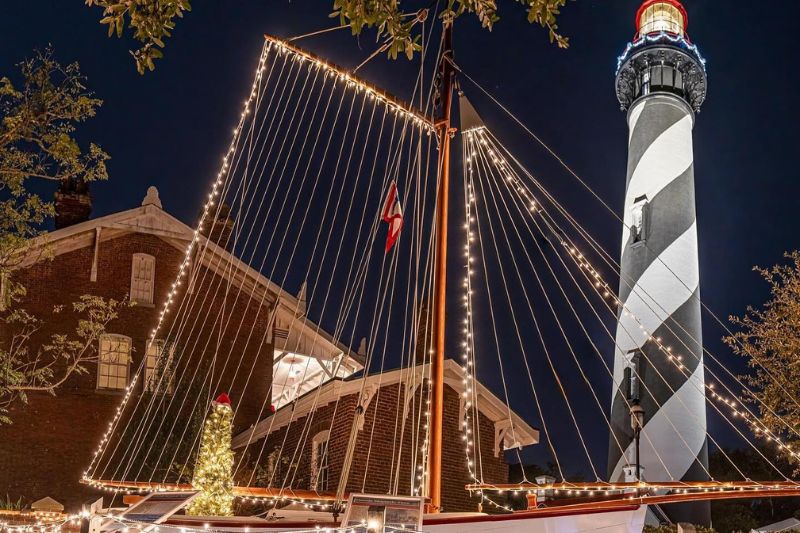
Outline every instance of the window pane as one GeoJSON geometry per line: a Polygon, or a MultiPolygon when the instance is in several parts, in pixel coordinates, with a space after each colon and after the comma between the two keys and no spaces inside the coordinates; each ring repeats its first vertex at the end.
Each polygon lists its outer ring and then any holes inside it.
{"type": "Polygon", "coordinates": [[[98,380],[97,384],[98,388],[119,389],[123,389],[127,386],[128,376],[128,368],[130,357],[130,351],[131,347],[129,338],[123,336],[111,335],[105,335],[100,338],[99,347],[100,349],[98,367],[98,380]]]}
{"type": "Polygon", "coordinates": [[[132,267],[130,296],[133,301],[140,303],[145,303],[149,304],[153,303],[153,288],[155,265],[155,258],[146,254],[134,254],[132,260],[132,267]]]}

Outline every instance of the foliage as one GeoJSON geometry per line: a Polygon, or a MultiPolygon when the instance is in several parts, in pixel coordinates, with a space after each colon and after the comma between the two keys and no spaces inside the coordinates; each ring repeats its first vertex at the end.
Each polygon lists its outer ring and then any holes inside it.
{"type": "Polygon", "coordinates": [[[103,180],[107,178],[106,165],[109,156],[92,142],[85,151],[81,148],[74,135],[77,125],[94,116],[102,101],[98,99],[86,88],[77,63],[62,66],[55,60],[50,48],[19,64],[22,79],[20,84],[16,84],[8,77],[0,77],[0,275],[7,277],[10,270],[21,258],[19,252],[27,246],[29,240],[42,232],[42,224],[53,215],[53,206],[31,190],[29,182],[34,179],[64,183],[69,180],[103,180]]]}
{"type": "MultiPolygon", "coordinates": [[[[170,36],[177,19],[192,9],[190,0],[86,0],[87,5],[102,8],[102,18],[99,22],[108,26],[108,35],[122,37],[127,26],[133,37],[141,46],[131,52],[140,74],[155,68],[154,60],[163,57],[164,40],[170,36]]],[[[404,53],[410,60],[416,51],[420,50],[419,35],[414,35],[413,28],[423,14],[405,11],[402,7],[400,0],[334,0],[331,18],[338,18],[342,26],[349,26],[354,35],[360,35],[366,29],[375,29],[377,40],[386,39],[388,54],[392,59],[404,53]]],[[[557,18],[567,0],[516,0],[526,9],[528,21],[548,30],[550,41],[562,48],[568,47],[568,39],[559,33],[557,18]]],[[[465,13],[474,14],[484,28],[491,30],[499,20],[497,0],[447,0],[447,5],[440,16],[449,23],[465,13]]]]}
{"type": "Polygon", "coordinates": [[[187,508],[187,514],[203,516],[231,516],[233,512],[233,471],[234,454],[231,448],[233,414],[230,404],[213,402],[211,412],[206,420],[201,439],[201,444],[192,481],[193,487],[200,492],[187,508]]]}
{"type": "Polygon", "coordinates": [[[0,510],[7,511],[21,511],[24,506],[24,502],[21,496],[16,500],[12,499],[7,493],[4,499],[0,498],[0,510]]]}
{"type": "Polygon", "coordinates": [[[152,71],[155,67],[154,61],[163,57],[164,40],[170,37],[177,18],[182,18],[185,12],[191,11],[190,0],[86,0],[86,5],[99,7],[103,9],[103,17],[99,22],[108,26],[108,36],[122,37],[126,26],[131,30],[134,38],[141,44],[139,48],[130,52],[134,59],[139,73],[143,74],[146,69],[152,71]]]}
{"type": "MultiPolygon", "coordinates": [[[[78,316],[78,323],[74,334],[53,334],[46,342],[39,344],[34,342],[35,335],[42,327],[43,321],[22,309],[15,309],[0,318],[8,342],[0,344],[0,424],[9,423],[8,407],[16,401],[27,402],[28,393],[38,391],[52,394],[72,376],[86,374],[86,364],[97,361],[97,347],[99,338],[105,331],[108,324],[117,317],[120,308],[127,305],[127,301],[106,300],[98,296],[85,295],[72,304],[72,311],[78,316]]],[[[62,313],[63,307],[53,308],[53,314],[62,313]]]]}
{"type": "MultiPolygon", "coordinates": [[[[800,498],[762,498],[750,500],[734,500],[716,501],[711,503],[712,522],[716,530],[721,533],[747,532],[756,527],[780,521],[792,517],[800,506],[800,498]]],[[[756,450],[749,448],[743,449],[717,450],[709,455],[709,468],[713,478],[722,481],[741,481],[743,473],[746,478],[758,481],[766,481],[780,478],[779,474],[765,462],[761,454],[767,456],[780,470],[787,471],[789,466],[786,461],[769,450],[768,444],[763,444],[756,450]]]]}
{"type": "MultiPolygon", "coordinates": [[[[724,339],[735,353],[745,358],[752,371],[741,378],[753,389],[752,393],[745,393],[747,401],[756,406],[761,422],[776,436],[781,436],[785,445],[793,448],[800,444],[800,440],[793,432],[785,430],[787,422],[793,428],[800,426],[800,408],[796,399],[800,397],[800,299],[800,252],[796,251],[785,255],[789,262],[768,268],[754,268],[770,286],[770,299],[759,309],[749,306],[744,317],[731,317],[732,322],[739,330],[724,339]]],[[[800,472],[796,462],[795,471],[800,472]]]]}
{"type": "MultiPolygon", "coordinates": [[[[394,58],[403,53],[410,59],[420,48],[418,41],[420,36],[413,36],[412,29],[417,19],[410,13],[402,10],[399,0],[334,0],[334,10],[330,17],[338,17],[342,25],[348,25],[354,35],[360,35],[365,28],[376,28],[378,39],[386,37],[391,44],[388,51],[390,57],[394,58]]],[[[527,9],[528,21],[548,29],[551,42],[563,48],[568,47],[568,39],[558,33],[557,17],[567,0],[516,0],[527,9]]],[[[499,19],[496,0],[448,0],[447,6],[441,15],[442,19],[449,22],[466,13],[475,14],[484,29],[491,30],[499,19]]]]}
{"type": "MultiPolygon", "coordinates": [[[[19,306],[26,292],[25,287],[13,279],[13,271],[25,259],[41,259],[48,252],[45,244],[31,248],[31,239],[43,235],[43,224],[54,215],[53,205],[34,191],[37,182],[77,183],[108,178],[105,163],[109,156],[92,142],[84,151],[74,136],[77,125],[94,116],[101,103],[86,87],[77,62],[64,67],[55,60],[50,48],[19,64],[21,79],[17,84],[7,77],[0,78],[0,309],[0,323],[0,424],[10,423],[8,407],[15,401],[26,402],[28,392],[37,391],[52,393],[71,376],[86,373],[85,364],[95,360],[97,339],[126,303],[85,295],[69,306],[76,318],[77,327],[74,332],[53,335],[42,342],[40,332],[44,321],[19,306]]],[[[65,307],[55,307],[53,314],[61,313],[65,307]]]]}

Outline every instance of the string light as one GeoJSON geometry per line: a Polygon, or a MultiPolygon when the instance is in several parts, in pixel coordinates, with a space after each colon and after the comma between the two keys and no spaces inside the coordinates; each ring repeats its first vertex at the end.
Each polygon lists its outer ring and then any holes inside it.
{"type": "MultiPolygon", "coordinates": [[[[308,64],[313,68],[322,68],[326,76],[330,75],[338,77],[350,89],[365,93],[372,100],[376,100],[429,134],[435,130],[433,122],[426,116],[346,71],[313,55],[272,36],[265,35],[265,46],[257,66],[253,83],[248,97],[244,104],[238,124],[232,131],[233,136],[228,149],[222,160],[220,169],[212,185],[197,225],[187,246],[183,260],[179,267],[177,276],[166,296],[164,303],[159,313],[156,325],[151,331],[148,340],[148,348],[155,340],[172,308],[184,279],[189,272],[192,254],[195,249],[200,246],[203,239],[201,232],[213,207],[217,205],[220,192],[231,170],[230,163],[239,139],[242,134],[246,119],[249,115],[265,70],[268,55],[273,51],[278,55],[290,54],[292,60],[308,64]]],[[[91,478],[105,447],[109,441],[136,386],[139,377],[137,372],[127,387],[121,403],[93,455],[89,465],[82,475],[82,482],[97,488],[102,488],[111,492],[128,494],[137,491],[118,487],[109,487],[103,482],[91,478]]]]}
{"type": "MultiPolygon", "coordinates": [[[[632,312],[603,278],[600,273],[578,249],[559,235],[557,235],[560,244],[580,269],[584,270],[593,281],[593,290],[601,297],[610,301],[613,307],[621,310],[623,316],[632,318],[645,338],[645,342],[652,342],[665,357],[685,377],[689,378],[687,366],[683,363],[684,356],[674,351],[672,346],[665,344],[662,338],[647,330],[639,317],[632,312]]],[[[765,425],[754,417],[747,409],[737,408],[743,402],[738,399],[738,404],[730,398],[717,393],[713,383],[703,383],[704,388],[709,392],[712,399],[730,409],[731,417],[744,419],[757,436],[768,442],[774,441],[778,450],[791,460],[800,458],[800,453],[792,449],[765,425]]],[[[485,147],[486,152],[500,173],[505,176],[508,182],[523,198],[525,204],[530,206],[531,215],[536,213],[538,204],[527,187],[523,186],[515,173],[502,156],[497,156],[497,149],[487,135],[486,129],[484,126],[470,130],[470,137],[473,135],[478,138],[479,147],[485,147]]],[[[466,160],[471,161],[476,155],[471,153],[466,160]]]]}
{"type": "Polygon", "coordinates": [[[642,36],[638,39],[628,44],[622,55],[618,57],[617,74],[621,71],[622,66],[627,60],[633,51],[647,44],[659,42],[669,42],[672,44],[676,44],[688,50],[697,56],[705,72],[706,66],[706,61],[701,54],[697,46],[681,35],[674,35],[662,31],[661,33],[655,34],[649,34],[642,36]]]}
{"type": "MultiPolygon", "coordinates": [[[[461,367],[463,375],[462,382],[464,389],[462,400],[464,407],[463,417],[460,424],[462,442],[463,442],[467,468],[470,478],[476,483],[481,483],[476,473],[475,463],[476,453],[474,428],[470,426],[470,419],[477,416],[472,415],[473,409],[477,409],[475,392],[476,390],[474,372],[475,365],[473,345],[474,319],[472,300],[472,280],[473,272],[472,267],[473,259],[471,251],[471,245],[474,241],[472,225],[475,220],[471,213],[476,203],[472,180],[474,155],[472,148],[473,133],[480,128],[472,128],[464,132],[470,142],[466,143],[464,162],[466,166],[464,195],[465,207],[464,272],[462,301],[464,302],[464,314],[462,332],[462,340],[461,367]]],[[[488,497],[480,489],[477,493],[481,500],[481,504],[487,503],[496,509],[507,512],[513,512],[513,508],[501,504],[488,497]]]]}
{"type": "MultiPolygon", "coordinates": [[[[269,53],[273,48],[273,43],[266,42],[256,69],[253,83],[248,98],[244,103],[239,122],[233,132],[233,136],[226,154],[222,159],[222,165],[213,183],[198,223],[187,246],[183,260],[180,265],[176,279],[171,286],[161,310],[155,327],[151,331],[147,344],[147,350],[154,343],[184,278],[189,270],[193,250],[199,244],[201,237],[200,228],[202,228],[212,208],[215,204],[215,199],[228,174],[230,158],[234,152],[245,122],[245,118],[249,115],[251,104],[256,97],[258,87],[266,67],[266,60],[269,53]]],[[[109,441],[111,434],[116,427],[137,383],[139,374],[137,372],[125,390],[125,394],[95,452],[89,465],[82,475],[82,482],[98,488],[102,488],[103,483],[91,479],[90,473],[96,465],[105,444],[109,441]]],[[[131,493],[130,490],[111,489],[115,492],[131,493]]]]}
{"type": "Polygon", "coordinates": [[[287,42],[270,35],[265,35],[265,39],[270,43],[275,45],[282,53],[289,53],[293,54],[302,61],[306,61],[325,70],[329,74],[336,76],[349,87],[366,93],[370,99],[376,99],[386,105],[395,113],[411,121],[418,126],[426,128],[430,132],[435,131],[433,121],[428,117],[377,88],[355,76],[349,72],[310,53],[291,45],[287,42]]]}

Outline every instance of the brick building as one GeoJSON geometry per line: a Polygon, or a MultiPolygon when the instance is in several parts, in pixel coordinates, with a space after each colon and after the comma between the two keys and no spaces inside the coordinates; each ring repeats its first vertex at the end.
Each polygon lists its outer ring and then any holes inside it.
{"type": "MultiPolygon", "coordinates": [[[[424,413],[425,399],[421,385],[428,368],[419,364],[415,369],[400,369],[363,377],[331,380],[235,437],[232,446],[241,453],[245,449],[268,467],[267,477],[273,479],[272,485],[331,492],[337,491],[355,416],[357,432],[354,456],[344,492],[385,494],[394,492],[409,494],[412,481],[420,474],[413,466],[419,462],[424,434],[415,430],[423,424],[415,421],[424,413]],[[363,414],[355,414],[360,397],[363,414]]],[[[539,434],[515,413],[509,411],[506,404],[480,383],[476,383],[479,428],[474,438],[481,457],[475,467],[488,483],[507,484],[509,470],[503,451],[538,443],[539,434]]],[[[445,360],[445,398],[442,505],[445,512],[476,511],[478,501],[463,488],[473,481],[467,469],[465,449],[460,425],[465,416],[463,372],[458,364],[451,360],[445,360]]]]}
{"type": "MultiPolygon", "coordinates": [[[[196,368],[219,352],[241,354],[240,364],[252,370],[242,373],[215,367],[213,379],[231,384],[227,391],[233,399],[248,398],[237,408],[234,443],[238,453],[264,446],[263,461],[275,456],[276,443],[286,440],[285,449],[295,449],[302,438],[293,486],[335,491],[361,387],[369,392],[356,443],[359,452],[354,460],[347,489],[386,493],[392,482],[401,493],[409,491],[419,439],[409,428],[395,444],[396,424],[412,427],[413,410],[422,402],[420,389],[405,387],[409,369],[356,379],[347,379],[362,368],[362,356],[335,342],[330,335],[305,319],[305,286],[294,297],[232,255],[226,245],[234,228],[225,217],[214,222],[207,240],[203,237],[189,265],[192,273],[174,298],[177,303],[189,295],[199,304],[183,316],[201,316],[200,325],[173,342],[184,349],[183,367],[196,368]],[[221,309],[234,326],[221,331],[209,317],[221,309]],[[275,405],[276,413],[264,419],[263,405],[275,405]],[[311,408],[316,407],[312,423],[306,425],[311,408]],[[307,368],[302,377],[292,369],[307,368]],[[297,429],[309,425],[305,437],[297,429]],[[260,341],[250,343],[251,332],[260,341]]],[[[0,426],[0,494],[29,503],[49,495],[70,510],[100,495],[94,488],[78,483],[136,372],[141,376],[131,394],[141,395],[156,372],[156,360],[164,347],[147,350],[147,340],[179,270],[195,230],[164,211],[156,189],[150,187],[140,207],[89,220],[88,191],[68,191],[57,194],[57,228],[32,244],[26,259],[12,275],[28,289],[21,306],[44,319],[44,327],[34,335],[32,348],[47,341],[52,334],[74,331],[78,318],[68,307],[85,294],[136,301],[136,306],[124,309],[97,344],[97,359],[85,374],[73,376],[52,396],[46,393],[31,393],[27,404],[17,403],[11,406],[12,425],[0,426]],[[54,306],[66,306],[59,314],[52,314],[54,306]]],[[[503,455],[504,449],[537,443],[538,433],[509,409],[487,389],[478,383],[481,461],[485,480],[502,484],[509,474],[503,455]]],[[[444,505],[446,510],[475,510],[477,503],[462,488],[469,482],[460,430],[463,385],[458,364],[447,362],[445,443],[444,468],[444,505]]],[[[414,369],[421,383],[423,367],[414,369]]]]}
{"type": "MultiPolygon", "coordinates": [[[[56,333],[74,332],[79,318],[69,310],[81,295],[90,294],[119,300],[129,296],[137,305],[123,309],[97,344],[98,364],[90,364],[85,374],[72,376],[53,397],[47,393],[29,393],[27,404],[17,403],[11,406],[12,425],[0,426],[0,494],[30,503],[48,495],[71,509],[98,495],[96,490],[78,483],[137,369],[152,376],[157,355],[146,351],[148,335],[157,322],[160,307],[175,280],[194,230],[163,210],[156,188],[150,188],[140,207],[89,220],[85,198],[72,198],[88,192],[57,195],[57,229],[34,242],[27,258],[12,275],[28,289],[20,306],[44,320],[43,328],[35,333],[30,346],[35,349],[56,333]],[[64,306],[64,311],[53,315],[54,306],[64,306]]],[[[361,368],[358,355],[333,342],[329,336],[308,321],[291,319],[304,311],[304,302],[287,293],[226,251],[224,239],[230,232],[211,233],[221,245],[202,241],[203,256],[190,264],[195,273],[185,289],[204,296],[196,314],[222,308],[243,331],[253,331],[261,343],[248,342],[232,333],[213,346],[219,351],[243,353],[242,363],[252,367],[247,384],[242,376],[234,377],[230,370],[214,377],[221,381],[230,378],[230,395],[252,400],[237,409],[236,427],[243,429],[257,421],[265,397],[272,389],[272,402],[279,406],[294,394],[301,394],[328,378],[335,367],[338,376],[346,376],[361,368]],[[293,360],[310,359],[303,383],[297,383],[285,362],[289,346],[293,360]],[[234,290],[216,291],[219,286],[234,290]]],[[[208,339],[216,330],[210,320],[191,334],[195,346],[185,364],[192,365],[209,356],[208,339]]],[[[148,379],[140,379],[134,392],[140,394],[148,379]]]]}

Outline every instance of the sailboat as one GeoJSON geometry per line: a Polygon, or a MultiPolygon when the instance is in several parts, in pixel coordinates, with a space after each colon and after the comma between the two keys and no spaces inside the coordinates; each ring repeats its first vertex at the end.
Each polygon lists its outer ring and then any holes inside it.
{"type": "MultiPolygon", "coordinates": [[[[800,488],[794,481],[644,480],[638,458],[638,438],[635,461],[618,441],[627,478],[611,482],[598,474],[560,367],[550,350],[554,341],[537,314],[550,310],[564,358],[573,363],[612,434],[611,423],[570,337],[573,330],[585,336],[616,387],[620,385],[581,320],[566,327],[559,313],[595,312],[628,313],[596,262],[615,268],[588,232],[487,126],[465,95],[459,94],[460,129],[454,129],[456,79],[473,81],[453,59],[452,24],[444,24],[434,91],[425,94],[425,72],[420,69],[414,106],[286,40],[267,35],[250,92],[184,260],[149,342],[160,347],[161,366],[147,376],[141,366],[85,473],[83,482],[117,493],[192,494],[191,475],[210,401],[221,391],[249,405],[249,418],[235,435],[237,485],[228,491],[246,505],[266,507],[259,517],[164,515],[156,531],[408,531],[641,532],[650,506],[710,499],[798,495],[800,488]],[[514,451],[534,430],[508,408],[512,373],[528,386],[558,475],[512,483],[485,482],[479,438],[482,402],[491,396],[477,380],[477,367],[488,365],[495,351],[503,392],[495,406],[506,406],[508,423],[498,441],[514,451]],[[356,463],[372,453],[375,417],[367,446],[358,443],[369,405],[384,379],[409,392],[404,404],[397,395],[391,472],[385,494],[345,493],[356,463]],[[567,481],[548,424],[549,403],[560,393],[566,420],[576,427],[572,446],[584,452],[596,482],[567,481]],[[461,447],[472,483],[463,489],[480,501],[481,512],[446,512],[445,448],[461,447]],[[347,411],[347,445],[338,458],[338,484],[330,481],[328,441],[315,441],[314,432],[329,423],[326,438],[336,427],[334,416],[347,411]],[[462,300],[456,315],[462,327],[448,329],[448,260],[463,254],[462,300]],[[275,281],[273,293],[209,284],[215,270],[235,269],[244,281],[261,276],[275,281]],[[461,381],[457,426],[462,433],[461,443],[445,442],[447,383],[461,381]],[[452,141],[459,130],[462,145],[463,211],[451,200],[452,141]],[[348,521],[356,506],[400,510],[408,523],[348,521]],[[531,343],[540,343],[541,373],[553,375],[556,395],[545,396],[531,369],[531,343]],[[229,295],[272,309],[268,315],[240,319],[225,304],[229,295]],[[262,349],[274,366],[270,394],[253,386],[262,349]],[[205,237],[230,222],[235,230],[222,247],[205,237]],[[389,379],[385,366],[392,346],[398,347],[400,367],[389,379]],[[459,247],[453,247],[451,210],[462,215],[459,247]],[[450,332],[459,337],[459,364],[447,359],[450,332]],[[354,341],[357,329],[368,331],[362,349],[351,351],[343,340],[354,341]],[[528,509],[513,511],[504,498],[510,493],[526,500],[528,509]],[[297,297],[285,295],[282,287],[293,282],[303,285],[297,297]],[[235,251],[239,264],[219,261],[225,247],[235,251]],[[324,406],[334,413],[325,424],[312,419],[324,406]],[[308,489],[297,487],[302,468],[308,468],[308,489]],[[302,428],[296,443],[289,439],[289,424],[302,428]],[[148,379],[146,395],[136,392],[139,378],[148,379]],[[532,304],[531,290],[541,291],[542,303],[532,304]],[[559,307],[550,298],[561,294],[568,305],[559,307]],[[510,352],[521,355],[521,363],[512,363],[510,352]],[[310,446],[313,458],[300,458],[310,446]],[[333,323],[328,334],[319,324],[333,323]]],[[[727,385],[708,399],[759,433],[780,442],[727,385]]],[[[697,50],[673,31],[656,23],[626,54],[636,56],[636,47],[657,43],[683,50],[697,50]]],[[[678,372],[684,368],[679,346],[665,346],[635,315],[632,320],[678,372]]],[[[141,508],[104,519],[129,529],[152,530],[141,508]]],[[[370,462],[367,458],[362,487],[367,484],[370,462]]]]}

